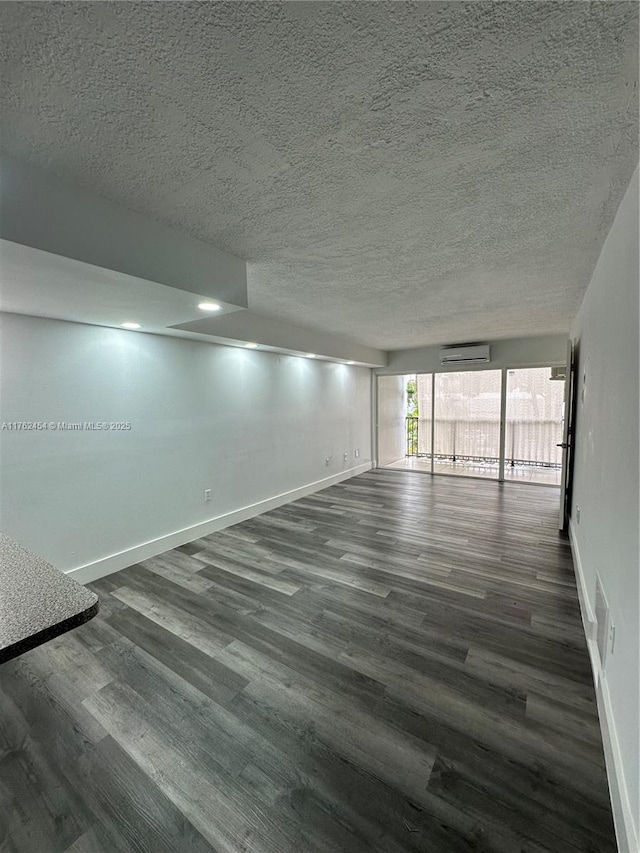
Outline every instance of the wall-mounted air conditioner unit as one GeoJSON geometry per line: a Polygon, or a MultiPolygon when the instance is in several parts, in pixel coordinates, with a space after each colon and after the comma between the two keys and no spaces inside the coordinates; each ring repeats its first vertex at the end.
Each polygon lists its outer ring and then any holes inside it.
{"type": "Polygon", "coordinates": [[[440,351],[440,360],[442,365],[453,364],[473,364],[490,362],[490,345],[463,345],[461,346],[442,347],[440,351]]]}

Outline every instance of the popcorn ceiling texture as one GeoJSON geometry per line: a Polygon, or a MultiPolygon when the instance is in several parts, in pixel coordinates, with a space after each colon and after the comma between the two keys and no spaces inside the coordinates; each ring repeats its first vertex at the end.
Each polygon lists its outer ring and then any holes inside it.
{"type": "Polygon", "coordinates": [[[391,349],[430,344],[568,331],[638,157],[638,6],[628,2],[324,3],[4,3],[0,4],[3,34],[1,102],[4,147],[11,153],[247,259],[249,263],[249,307],[253,311],[343,335],[372,346],[391,349]]]}

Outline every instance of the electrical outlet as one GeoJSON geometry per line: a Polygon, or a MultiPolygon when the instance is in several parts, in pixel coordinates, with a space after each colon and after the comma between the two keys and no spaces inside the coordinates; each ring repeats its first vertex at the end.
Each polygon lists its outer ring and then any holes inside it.
{"type": "Polygon", "coordinates": [[[211,501],[212,495],[212,490],[210,489],[205,489],[204,492],[204,501],[207,502],[211,501]]]}
{"type": "Polygon", "coordinates": [[[615,627],[611,622],[609,628],[609,648],[610,654],[614,654],[615,640],[615,627]]]}
{"type": "Polygon", "coordinates": [[[343,459],[345,463],[348,461],[348,456],[347,452],[344,452],[343,455],[343,459]]]}
{"type": "Polygon", "coordinates": [[[578,506],[576,506],[576,521],[579,525],[580,521],[580,507],[578,506]]]}
{"type": "Polygon", "coordinates": [[[331,457],[330,456],[326,456],[328,457],[325,457],[325,465],[326,467],[330,466],[331,457]]]}
{"type": "Polygon", "coordinates": [[[354,452],[354,454],[355,458],[359,458],[360,454],[360,452],[359,448],[356,448],[354,452]]]}

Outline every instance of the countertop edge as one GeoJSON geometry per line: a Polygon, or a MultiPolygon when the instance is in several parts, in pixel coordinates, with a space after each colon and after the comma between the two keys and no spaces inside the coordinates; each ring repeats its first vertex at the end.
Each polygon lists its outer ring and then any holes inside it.
{"type": "Polygon", "coordinates": [[[99,599],[97,598],[90,606],[60,622],[53,624],[30,636],[24,638],[0,650],[0,665],[38,646],[51,640],[60,635],[89,621],[96,616],[99,610],[99,599]]]}

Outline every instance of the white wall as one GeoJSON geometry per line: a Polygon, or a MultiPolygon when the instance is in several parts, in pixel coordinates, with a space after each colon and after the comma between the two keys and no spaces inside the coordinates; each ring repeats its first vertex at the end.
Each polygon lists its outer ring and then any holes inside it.
{"type": "MultiPolygon", "coordinates": [[[[627,829],[631,818],[636,845],[640,826],[640,700],[639,479],[639,345],[638,170],[621,204],[571,332],[578,348],[578,381],[573,502],[571,516],[572,534],[591,611],[595,612],[596,572],[602,578],[616,632],[614,654],[609,656],[599,687],[602,711],[612,717],[604,722],[612,730],[614,742],[609,764],[618,759],[622,778],[616,779],[628,796],[627,829]],[[581,510],[578,524],[576,508],[581,510]]],[[[625,810],[625,803],[614,803],[614,811],[625,810]]],[[[610,775],[616,770],[609,765],[610,775]]]]}
{"type": "Polygon", "coordinates": [[[198,526],[212,519],[361,467],[371,463],[371,394],[369,369],[121,330],[15,315],[0,315],[1,355],[1,421],[131,422],[131,431],[0,431],[0,485],[2,492],[1,529],[67,572],[152,541],[150,547],[119,556],[97,567],[113,570],[209,531],[198,526]],[[204,503],[205,488],[213,489],[213,501],[204,503]],[[174,539],[152,542],[177,532],[174,539]]]}
{"type": "Polygon", "coordinates": [[[377,370],[377,374],[394,373],[446,372],[458,370],[489,369],[508,367],[532,367],[566,363],[567,334],[507,339],[488,342],[491,346],[491,363],[476,365],[453,365],[441,366],[440,361],[440,346],[432,346],[389,352],[387,366],[377,370]]]}
{"type": "Polygon", "coordinates": [[[406,411],[405,398],[406,376],[380,376],[377,381],[377,415],[378,455],[377,464],[382,467],[404,458],[406,451],[406,427],[405,423],[406,411]]]}

